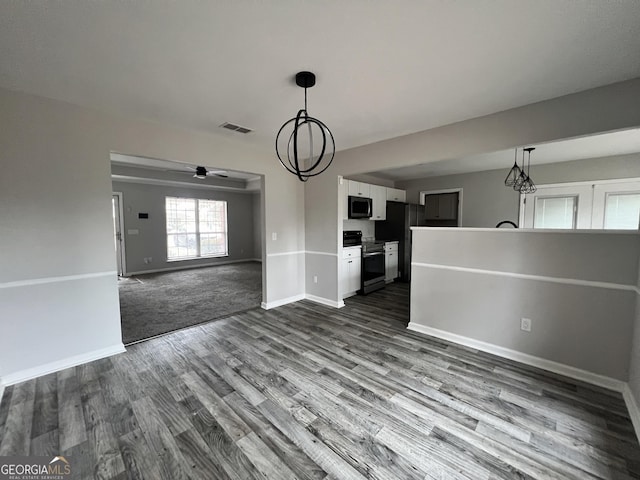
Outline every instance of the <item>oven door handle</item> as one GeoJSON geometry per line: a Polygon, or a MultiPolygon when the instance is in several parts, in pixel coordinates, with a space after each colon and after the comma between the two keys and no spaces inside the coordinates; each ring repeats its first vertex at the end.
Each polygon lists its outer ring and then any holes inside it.
{"type": "Polygon", "coordinates": [[[367,257],[379,255],[384,255],[384,252],[376,252],[372,253],[366,253],[361,256],[366,257],[367,257]]]}

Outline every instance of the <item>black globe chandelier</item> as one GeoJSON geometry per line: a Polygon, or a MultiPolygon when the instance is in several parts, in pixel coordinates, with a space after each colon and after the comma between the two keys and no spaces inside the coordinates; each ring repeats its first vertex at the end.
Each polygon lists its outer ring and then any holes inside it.
{"type": "Polygon", "coordinates": [[[289,172],[295,174],[301,181],[305,182],[311,177],[319,175],[327,169],[331,164],[335,154],[335,143],[333,135],[327,126],[321,121],[309,115],[307,109],[307,89],[315,86],[316,78],[312,72],[304,71],[296,74],[295,79],[298,86],[304,88],[304,108],[299,110],[296,116],[283,124],[276,136],[276,152],[280,162],[289,172]]]}

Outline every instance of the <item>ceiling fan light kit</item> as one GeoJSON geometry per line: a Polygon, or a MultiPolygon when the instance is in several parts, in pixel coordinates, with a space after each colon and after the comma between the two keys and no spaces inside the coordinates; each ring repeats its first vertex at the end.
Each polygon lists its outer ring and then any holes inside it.
{"type": "Polygon", "coordinates": [[[196,167],[196,172],[193,176],[195,177],[193,178],[204,179],[205,179],[207,175],[207,171],[205,167],[199,166],[196,167]]]}
{"type": "Polygon", "coordinates": [[[329,167],[335,155],[335,143],[333,135],[327,126],[321,121],[309,115],[307,109],[307,89],[313,87],[317,81],[314,73],[306,71],[296,73],[295,77],[296,83],[299,87],[304,88],[305,94],[305,101],[304,108],[299,110],[296,116],[285,122],[277,133],[276,140],[276,152],[280,162],[286,170],[297,176],[299,180],[306,182],[310,177],[319,175],[329,167]]]}

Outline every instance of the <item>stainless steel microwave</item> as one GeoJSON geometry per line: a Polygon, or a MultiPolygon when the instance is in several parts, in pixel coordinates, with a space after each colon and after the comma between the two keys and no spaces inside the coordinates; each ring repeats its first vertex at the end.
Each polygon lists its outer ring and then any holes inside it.
{"type": "Polygon", "coordinates": [[[348,218],[355,219],[372,218],[372,199],[370,198],[352,196],[348,196],[348,218]]]}

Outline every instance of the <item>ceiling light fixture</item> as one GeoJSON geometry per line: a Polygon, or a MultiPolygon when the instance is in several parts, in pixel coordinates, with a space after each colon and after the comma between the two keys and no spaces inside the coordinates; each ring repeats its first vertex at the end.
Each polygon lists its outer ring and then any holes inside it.
{"type": "Polygon", "coordinates": [[[517,147],[515,153],[514,165],[510,170],[504,182],[505,186],[511,186],[516,191],[523,194],[533,193],[537,191],[537,188],[530,176],[530,169],[531,153],[536,147],[528,147],[522,149],[522,167],[518,166],[517,161],[517,147]],[[528,152],[528,160],[525,164],[525,152],[528,152]]]}
{"type": "Polygon", "coordinates": [[[308,115],[307,106],[307,89],[315,86],[316,78],[312,72],[305,71],[295,74],[296,85],[305,89],[305,98],[304,109],[299,110],[296,116],[283,124],[276,136],[276,152],[279,159],[284,168],[298,177],[301,181],[306,182],[310,177],[319,175],[329,167],[335,155],[335,143],[333,135],[327,126],[321,121],[308,115]],[[289,128],[293,128],[291,133],[287,133],[289,128]],[[320,137],[321,142],[317,141],[320,137]]]}
{"type": "Polygon", "coordinates": [[[514,164],[507,176],[504,182],[505,186],[513,187],[517,180],[520,175],[521,171],[520,167],[517,164],[517,147],[515,150],[514,164]]]}
{"type": "Polygon", "coordinates": [[[193,178],[204,179],[205,179],[207,175],[207,171],[205,167],[199,166],[196,167],[196,172],[193,176],[195,177],[193,178]]]}

